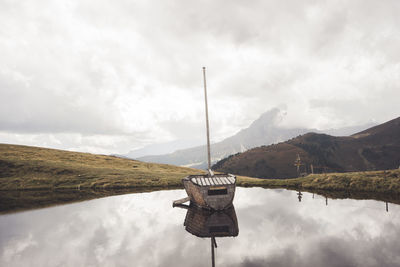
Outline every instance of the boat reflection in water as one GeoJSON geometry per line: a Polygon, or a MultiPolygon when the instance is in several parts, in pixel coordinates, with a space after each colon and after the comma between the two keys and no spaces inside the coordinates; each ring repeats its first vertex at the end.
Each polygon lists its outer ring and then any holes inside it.
{"type": "Polygon", "coordinates": [[[176,205],[176,207],[187,209],[187,211],[184,223],[185,229],[188,232],[198,237],[203,238],[210,238],[211,244],[211,250],[212,266],[215,267],[215,254],[214,250],[217,246],[216,238],[227,237],[235,237],[239,235],[238,221],[233,204],[230,208],[223,210],[219,211],[215,211],[203,209],[195,206],[195,205],[182,205],[176,205]]]}

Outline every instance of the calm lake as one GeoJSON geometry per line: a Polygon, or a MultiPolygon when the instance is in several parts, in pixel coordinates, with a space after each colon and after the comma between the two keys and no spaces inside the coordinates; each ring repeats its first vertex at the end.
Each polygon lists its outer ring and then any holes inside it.
{"type": "Polygon", "coordinates": [[[211,238],[200,238],[191,233],[204,233],[203,226],[210,222],[215,227],[207,230],[220,232],[226,230],[224,225],[218,225],[221,221],[230,227],[236,222],[238,227],[235,237],[216,237],[217,248],[214,249],[215,266],[400,266],[400,205],[370,200],[334,200],[310,193],[302,193],[300,203],[297,191],[255,188],[237,188],[234,207],[230,214],[207,214],[176,207],[172,209],[172,201],[186,196],[185,190],[174,190],[122,195],[0,216],[0,266],[212,266],[211,238]],[[189,218],[184,227],[185,217],[189,218]]]}

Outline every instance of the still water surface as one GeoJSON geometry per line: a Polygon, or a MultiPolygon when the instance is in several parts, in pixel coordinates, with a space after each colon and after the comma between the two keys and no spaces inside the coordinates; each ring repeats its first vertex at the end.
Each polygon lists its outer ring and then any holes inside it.
{"type": "MultiPolygon", "coordinates": [[[[187,196],[183,190],[172,190],[117,196],[54,207],[0,216],[0,266],[211,266],[211,238],[199,238],[185,230],[184,222],[190,209],[172,208],[172,200],[187,196]]],[[[215,266],[400,266],[400,205],[389,204],[387,213],[385,203],[372,200],[334,200],[309,193],[303,193],[300,203],[297,192],[293,191],[256,188],[238,188],[234,202],[235,210],[229,217],[236,217],[239,231],[237,237],[216,237],[215,266]]],[[[193,217],[200,227],[207,217],[193,217]]]]}

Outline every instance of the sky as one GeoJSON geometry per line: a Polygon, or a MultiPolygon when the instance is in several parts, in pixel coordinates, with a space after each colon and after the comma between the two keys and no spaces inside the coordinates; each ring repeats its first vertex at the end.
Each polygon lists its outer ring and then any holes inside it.
{"type": "Polygon", "coordinates": [[[207,66],[207,78],[211,135],[212,141],[220,141],[246,127],[263,113],[275,107],[282,109],[286,115],[281,124],[285,127],[304,127],[322,129],[345,127],[373,122],[381,123],[399,116],[400,80],[400,0],[365,0],[297,1],[279,0],[251,1],[237,0],[159,1],[49,0],[27,1],[0,0],[0,143],[21,144],[105,154],[123,154],[146,145],[186,139],[197,140],[205,137],[204,102],[202,78],[202,67],[207,66]]]}

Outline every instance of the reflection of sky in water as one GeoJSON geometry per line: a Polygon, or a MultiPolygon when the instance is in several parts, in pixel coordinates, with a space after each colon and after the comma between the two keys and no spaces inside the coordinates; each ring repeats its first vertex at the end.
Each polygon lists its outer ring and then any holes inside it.
{"type": "MultiPolygon", "coordinates": [[[[184,190],[175,190],[117,196],[61,206],[0,216],[0,266],[198,266],[211,266],[210,253],[210,239],[197,238],[185,231],[183,226],[186,210],[171,207],[172,201],[185,196],[184,190]]],[[[217,238],[216,266],[400,266],[400,225],[399,206],[390,203],[388,214],[384,202],[351,200],[329,200],[328,206],[325,206],[325,198],[316,195],[312,200],[312,194],[303,193],[302,203],[298,203],[296,191],[270,190],[258,188],[238,188],[234,203],[239,224],[239,237],[217,238]]]]}

